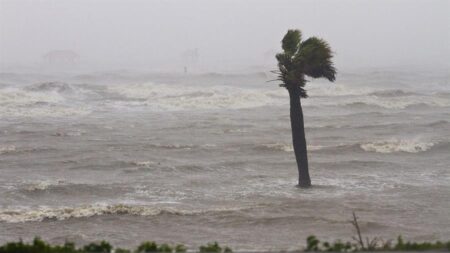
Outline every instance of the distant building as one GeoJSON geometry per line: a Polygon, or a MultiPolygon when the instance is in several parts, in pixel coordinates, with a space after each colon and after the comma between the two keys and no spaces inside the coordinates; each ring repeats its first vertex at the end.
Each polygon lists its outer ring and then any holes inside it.
{"type": "Polygon", "coordinates": [[[76,62],[79,58],[79,55],[73,51],[69,50],[55,50],[49,52],[42,57],[47,61],[47,62],[52,64],[57,63],[72,63],[76,62]]]}

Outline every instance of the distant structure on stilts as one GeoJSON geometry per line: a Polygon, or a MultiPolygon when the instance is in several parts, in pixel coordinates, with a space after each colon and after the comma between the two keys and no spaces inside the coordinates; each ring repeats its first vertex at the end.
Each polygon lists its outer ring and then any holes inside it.
{"type": "Polygon", "coordinates": [[[199,57],[198,49],[196,47],[195,49],[191,49],[184,51],[181,55],[182,60],[183,58],[184,68],[184,72],[186,75],[188,71],[188,67],[194,67],[197,65],[199,57]]]}

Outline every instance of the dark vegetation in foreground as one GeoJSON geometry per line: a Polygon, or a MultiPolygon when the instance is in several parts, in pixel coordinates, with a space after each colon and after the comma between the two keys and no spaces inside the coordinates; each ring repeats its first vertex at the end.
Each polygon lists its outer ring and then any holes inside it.
{"type": "MultiPolygon", "coordinates": [[[[105,241],[97,243],[91,243],[78,249],[73,243],[67,242],[63,245],[57,245],[53,246],[45,242],[38,238],[35,238],[32,243],[25,243],[21,241],[17,242],[11,242],[0,246],[0,253],[114,253],[149,253],[153,252],[158,253],[182,253],[187,252],[187,248],[182,245],[171,246],[167,244],[163,244],[159,245],[154,242],[145,242],[138,246],[135,250],[131,250],[118,248],[113,248],[112,245],[105,241]]],[[[336,241],[332,243],[326,242],[321,242],[314,236],[307,237],[307,247],[302,251],[307,252],[336,252],[387,251],[427,251],[431,250],[440,251],[450,251],[450,241],[445,243],[439,242],[425,242],[421,243],[405,242],[400,235],[395,244],[390,241],[380,244],[378,240],[375,244],[373,240],[365,243],[363,247],[356,243],[336,241]]],[[[222,248],[216,241],[200,247],[196,252],[203,253],[232,253],[231,249],[227,247],[222,248]]]]}
{"type": "MultiPolygon", "coordinates": [[[[420,242],[422,243],[404,241],[400,235],[395,242],[392,240],[385,241],[376,237],[371,239],[367,237],[363,239],[356,215],[353,212],[353,220],[351,223],[354,227],[357,235],[353,237],[353,242],[345,242],[338,240],[332,243],[328,242],[322,242],[314,236],[307,237],[307,245],[303,252],[356,252],[367,251],[371,252],[378,251],[450,251],[450,241],[444,242],[437,241],[435,242],[420,242]]],[[[172,246],[167,244],[158,244],[152,241],[142,243],[134,250],[115,248],[107,242],[103,241],[96,243],[91,243],[82,247],[77,248],[74,243],[67,242],[63,245],[57,245],[53,246],[38,238],[35,238],[32,243],[24,243],[23,241],[6,243],[0,247],[0,253],[153,253],[186,253],[188,250],[184,245],[180,244],[172,246]]],[[[233,253],[229,247],[222,247],[216,242],[199,247],[198,251],[190,250],[188,252],[211,253],[233,253]]]]}

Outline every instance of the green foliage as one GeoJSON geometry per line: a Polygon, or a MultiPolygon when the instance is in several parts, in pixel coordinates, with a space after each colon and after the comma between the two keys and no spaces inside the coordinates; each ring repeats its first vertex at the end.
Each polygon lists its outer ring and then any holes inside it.
{"type": "Polygon", "coordinates": [[[126,249],[118,248],[116,249],[115,249],[114,253],[131,253],[131,251],[126,249]]]}
{"type": "MultiPolygon", "coordinates": [[[[137,249],[136,248],[135,253],[144,253],[157,252],[170,253],[174,252],[174,248],[167,244],[162,244],[158,246],[155,242],[151,241],[147,242],[145,242],[139,245],[137,249]]],[[[179,253],[186,252],[186,248],[182,245],[177,245],[175,248],[175,252],[179,253]]]]}
{"type": "Polygon", "coordinates": [[[167,244],[163,244],[158,247],[158,252],[170,253],[174,250],[167,244]]]}
{"type": "Polygon", "coordinates": [[[223,253],[231,253],[234,252],[230,249],[232,248],[226,247],[223,249],[223,253]]]}
{"type": "MultiPolygon", "coordinates": [[[[431,251],[429,250],[441,251],[445,250],[450,251],[450,241],[446,242],[414,242],[404,241],[400,235],[393,245],[392,240],[385,242],[376,238],[372,240],[367,239],[367,243],[362,248],[359,243],[343,242],[339,240],[332,243],[328,242],[322,242],[314,236],[307,237],[307,246],[304,251],[313,252],[335,252],[386,251],[431,251]]],[[[81,248],[77,249],[73,243],[67,242],[65,244],[52,246],[39,238],[35,238],[32,243],[25,243],[22,241],[14,242],[10,242],[0,246],[0,253],[114,253],[131,253],[132,251],[125,249],[118,248],[114,250],[112,246],[107,242],[103,241],[99,243],[91,243],[81,248]]],[[[159,245],[154,242],[150,241],[141,243],[133,253],[139,253],[160,252],[169,253],[173,252],[182,253],[187,251],[186,247],[180,244],[173,247],[167,244],[163,244],[159,245]]],[[[233,253],[229,247],[222,247],[216,242],[199,247],[199,253],[233,253]]]]}
{"type": "Polygon", "coordinates": [[[112,246],[108,243],[109,242],[103,241],[99,243],[91,243],[83,247],[83,251],[87,253],[110,253],[112,249],[112,246]]]}
{"type": "Polygon", "coordinates": [[[200,246],[199,249],[200,253],[221,253],[222,251],[222,250],[218,243],[216,242],[212,243],[209,243],[205,246],[200,246]]]}
{"type": "Polygon", "coordinates": [[[301,39],[301,32],[298,30],[288,30],[288,31],[282,40],[282,47],[285,53],[291,56],[293,56],[298,50],[301,39]]]}
{"type": "Polygon", "coordinates": [[[397,244],[392,248],[392,250],[401,251],[418,251],[435,250],[439,250],[446,249],[450,252],[450,241],[446,243],[445,244],[439,241],[434,242],[436,243],[428,242],[419,243],[415,242],[404,242],[402,237],[398,236],[397,240],[397,244]]]}
{"type": "Polygon", "coordinates": [[[226,247],[222,249],[217,242],[213,242],[215,243],[209,243],[205,246],[200,246],[199,248],[199,252],[202,253],[232,253],[232,250],[228,247],[226,247]]]}
{"type": "Polygon", "coordinates": [[[327,242],[324,242],[322,245],[324,251],[333,252],[348,252],[352,251],[353,247],[353,246],[350,242],[346,242],[344,243],[339,240],[338,240],[331,244],[327,242]]]}
{"type": "Polygon", "coordinates": [[[327,79],[330,81],[334,81],[336,71],[331,60],[332,58],[332,54],[331,49],[327,42],[320,38],[312,37],[301,43],[301,49],[294,59],[303,69],[304,74],[313,78],[320,78],[322,77],[327,79]]]}
{"type": "Polygon", "coordinates": [[[288,30],[288,31],[281,41],[283,52],[276,55],[279,70],[275,72],[278,76],[277,80],[281,81],[280,86],[286,88],[290,91],[295,90],[298,95],[305,98],[308,96],[304,88],[306,81],[305,76],[308,76],[312,78],[325,78],[331,81],[335,81],[336,70],[332,61],[333,54],[331,49],[327,42],[314,36],[302,42],[301,32],[298,30],[288,30]]]}
{"type": "Polygon", "coordinates": [[[180,244],[179,244],[175,246],[175,252],[178,253],[184,253],[188,250],[187,249],[184,245],[180,244]]]}
{"type": "Polygon", "coordinates": [[[319,251],[319,243],[320,241],[314,236],[312,235],[307,237],[307,247],[305,251],[319,251]]]}
{"type": "Polygon", "coordinates": [[[136,250],[135,253],[145,253],[158,252],[158,247],[156,243],[152,241],[148,242],[145,242],[140,244],[136,250]]]}
{"type": "Polygon", "coordinates": [[[52,246],[41,240],[40,238],[36,237],[31,244],[23,243],[22,241],[16,242],[11,242],[4,245],[0,247],[0,253],[85,253],[82,251],[76,249],[74,243],[66,243],[62,246],[56,245],[58,246],[52,246]]]}
{"type": "Polygon", "coordinates": [[[393,247],[391,241],[388,241],[384,243],[380,243],[382,241],[375,238],[372,240],[367,239],[367,244],[363,247],[357,243],[345,242],[338,240],[332,243],[328,242],[321,242],[314,236],[309,236],[307,239],[307,246],[305,251],[322,252],[341,252],[380,251],[418,251],[441,250],[445,250],[450,251],[450,241],[446,243],[443,243],[439,241],[434,242],[425,242],[421,243],[413,242],[404,242],[401,236],[397,237],[397,242],[393,247]]]}

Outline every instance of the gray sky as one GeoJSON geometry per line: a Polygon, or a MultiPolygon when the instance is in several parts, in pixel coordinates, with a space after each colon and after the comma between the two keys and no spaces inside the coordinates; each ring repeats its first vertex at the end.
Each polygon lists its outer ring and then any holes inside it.
{"type": "Polygon", "coordinates": [[[81,63],[124,68],[165,66],[174,69],[184,64],[180,55],[185,50],[199,48],[200,64],[206,68],[214,69],[249,66],[267,65],[276,61],[271,57],[264,57],[264,53],[279,49],[282,37],[288,28],[302,29],[304,37],[315,36],[327,39],[336,53],[336,64],[339,69],[400,66],[437,66],[441,68],[449,67],[450,57],[450,0],[311,0],[305,1],[271,0],[198,0],[120,0],[0,0],[0,67],[16,64],[39,64],[43,62],[42,55],[51,50],[70,49],[79,53],[81,63]]]}

